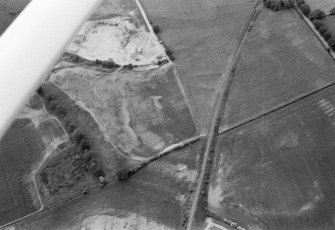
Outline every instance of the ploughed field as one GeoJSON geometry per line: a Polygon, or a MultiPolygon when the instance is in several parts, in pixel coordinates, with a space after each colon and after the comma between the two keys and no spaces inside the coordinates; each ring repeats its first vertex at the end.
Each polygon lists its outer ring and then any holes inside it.
{"type": "Polygon", "coordinates": [[[335,187],[333,176],[335,172],[335,160],[334,155],[335,145],[333,140],[335,135],[335,102],[334,85],[297,102],[247,124],[223,134],[219,137],[216,149],[216,156],[210,184],[208,204],[211,211],[223,217],[237,222],[248,229],[271,229],[276,230],[301,229],[326,230],[334,229],[335,205],[334,197],[335,187]]]}
{"type": "Polygon", "coordinates": [[[39,135],[30,119],[17,119],[3,137],[0,143],[0,226],[21,217],[39,210],[41,204],[39,200],[36,188],[32,180],[32,170],[35,164],[39,161],[43,154],[43,145],[39,135]]]}
{"type": "Polygon", "coordinates": [[[206,133],[208,118],[216,96],[219,79],[226,74],[233,57],[234,52],[238,45],[240,37],[254,8],[258,1],[238,0],[219,1],[215,0],[140,0],[150,20],[155,24],[159,25],[161,29],[159,36],[163,39],[165,45],[171,49],[176,59],[174,63],[183,86],[196,122],[201,133],[206,133]]]}
{"type": "Polygon", "coordinates": [[[237,67],[228,101],[228,108],[222,123],[221,131],[248,120],[292,101],[305,95],[335,82],[334,75],[335,69],[335,65],[334,61],[302,19],[298,15],[295,10],[285,10],[277,12],[272,11],[266,8],[262,8],[251,29],[247,36],[237,67]]]}

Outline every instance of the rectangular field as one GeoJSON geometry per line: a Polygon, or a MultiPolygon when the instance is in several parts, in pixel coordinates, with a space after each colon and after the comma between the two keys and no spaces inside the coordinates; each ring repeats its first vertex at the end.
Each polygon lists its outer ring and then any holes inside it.
{"type": "Polygon", "coordinates": [[[30,119],[17,119],[4,136],[0,143],[0,226],[6,223],[29,214],[39,209],[40,205],[39,201],[37,197],[37,192],[30,175],[34,164],[36,164],[42,155],[43,147],[40,137],[30,119]]]}
{"type": "Polygon", "coordinates": [[[335,70],[335,62],[317,39],[310,29],[294,10],[285,10],[277,12],[272,11],[263,7],[255,22],[252,29],[247,36],[237,67],[228,101],[228,108],[223,121],[221,131],[269,111],[275,108],[335,82],[334,74],[335,70]]]}
{"type": "Polygon", "coordinates": [[[227,218],[248,229],[270,230],[330,230],[335,228],[335,203],[334,199],[335,189],[334,175],[335,171],[335,144],[334,140],[335,134],[335,86],[332,86],[264,117],[223,134],[219,138],[216,148],[216,156],[210,184],[208,204],[210,210],[223,218],[227,218]]]}

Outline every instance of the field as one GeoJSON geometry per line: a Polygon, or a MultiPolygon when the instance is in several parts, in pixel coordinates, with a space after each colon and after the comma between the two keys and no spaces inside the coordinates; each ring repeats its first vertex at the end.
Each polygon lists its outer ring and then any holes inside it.
{"type": "Polygon", "coordinates": [[[329,14],[329,11],[333,8],[335,7],[335,3],[334,0],[305,0],[306,3],[310,6],[312,10],[320,9],[322,10],[327,14],[329,14]]]}
{"type": "Polygon", "coordinates": [[[238,44],[238,40],[246,24],[247,20],[251,14],[257,1],[239,0],[217,1],[219,0],[140,0],[150,20],[155,24],[159,25],[161,29],[161,33],[159,35],[167,46],[172,50],[176,59],[174,63],[176,67],[195,119],[202,134],[207,131],[207,122],[210,116],[209,112],[212,107],[215,98],[219,79],[226,73],[238,44]]]}
{"type": "Polygon", "coordinates": [[[91,191],[85,196],[53,209],[41,213],[18,224],[13,228],[18,230],[23,229],[83,229],[86,227],[89,229],[101,229],[106,226],[110,229],[148,229],[152,230],[161,229],[181,229],[182,213],[182,204],[187,193],[190,185],[194,180],[196,175],[197,164],[199,145],[195,143],[179,151],[176,151],[167,156],[156,161],[144,168],[136,174],[130,180],[109,185],[102,190],[91,191]]]}
{"type": "Polygon", "coordinates": [[[17,16],[25,7],[30,1],[31,0],[0,0],[0,36],[12,22],[17,16]]]}
{"type": "Polygon", "coordinates": [[[333,176],[335,172],[335,160],[334,156],[335,144],[333,140],[335,133],[335,101],[334,86],[332,86],[262,118],[221,135],[216,149],[217,153],[215,164],[210,184],[209,201],[210,210],[223,217],[230,219],[251,230],[258,229],[287,230],[291,229],[302,230],[327,230],[334,229],[335,205],[334,197],[335,187],[333,176]]]}
{"type": "Polygon", "coordinates": [[[40,203],[37,196],[37,192],[31,177],[32,170],[42,156],[43,146],[39,135],[30,119],[17,119],[12,125],[3,138],[0,143],[0,226],[6,223],[36,211],[40,208],[40,203]]]}
{"type": "Polygon", "coordinates": [[[247,36],[246,42],[241,52],[241,56],[236,69],[236,73],[228,101],[228,109],[224,118],[224,122],[221,131],[268,111],[330,84],[335,82],[334,75],[335,67],[335,63],[312,32],[294,10],[287,10],[276,12],[263,8],[257,18],[251,31],[247,36]]]}
{"type": "Polygon", "coordinates": [[[40,136],[41,136],[45,149],[46,152],[51,153],[55,150],[56,150],[59,145],[69,140],[68,136],[62,127],[59,121],[55,118],[50,118],[52,119],[45,120],[41,123],[39,125],[37,130],[38,130],[40,136]]]}
{"type": "Polygon", "coordinates": [[[151,65],[155,64],[166,55],[163,47],[159,42],[156,36],[148,31],[147,27],[143,20],[142,16],[138,10],[134,10],[119,14],[109,15],[103,19],[90,21],[86,22],[75,37],[70,45],[67,49],[68,52],[76,54],[90,61],[100,60],[105,61],[109,60],[119,65],[127,65],[131,64],[136,66],[151,65]]]}
{"type": "Polygon", "coordinates": [[[192,137],[198,133],[188,106],[174,74],[174,70],[172,66],[165,65],[161,68],[153,71],[143,71],[139,72],[127,71],[121,71],[111,74],[106,74],[99,72],[78,67],[74,68],[66,68],[52,74],[50,80],[92,112],[94,116],[112,143],[124,154],[129,156],[146,157],[151,157],[168,146],[192,137]]]}

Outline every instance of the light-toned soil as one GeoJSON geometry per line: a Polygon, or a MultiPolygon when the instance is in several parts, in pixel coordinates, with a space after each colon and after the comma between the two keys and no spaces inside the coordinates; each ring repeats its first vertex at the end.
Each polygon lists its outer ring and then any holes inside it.
{"type": "Polygon", "coordinates": [[[132,11],[127,13],[118,15],[108,19],[86,22],[67,49],[68,52],[76,54],[86,59],[94,61],[97,59],[105,61],[107,60],[111,60],[117,64],[122,65],[132,64],[133,65],[150,65],[157,62],[160,58],[165,57],[165,52],[163,47],[159,42],[156,36],[146,30],[146,26],[141,23],[138,19],[140,16],[137,11],[132,11]]]}

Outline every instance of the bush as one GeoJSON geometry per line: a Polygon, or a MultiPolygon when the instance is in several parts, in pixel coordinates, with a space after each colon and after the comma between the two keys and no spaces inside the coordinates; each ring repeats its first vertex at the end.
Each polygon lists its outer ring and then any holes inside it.
{"type": "Polygon", "coordinates": [[[160,29],[158,25],[154,25],[156,26],[153,26],[153,30],[155,34],[156,34],[160,33],[160,29]]]}
{"type": "Polygon", "coordinates": [[[173,54],[171,50],[167,48],[165,51],[168,56],[171,56],[173,54]]]}
{"type": "Polygon", "coordinates": [[[315,28],[318,29],[322,26],[324,26],[324,23],[319,20],[313,20],[312,22],[315,28]]]}
{"type": "Polygon", "coordinates": [[[324,38],[327,42],[332,36],[332,35],[330,31],[326,31],[323,35],[324,38]]]}
{"type": "Polygon", "coordinates": [[[328,30],[326,26],[322,26],[317,30],[319,31],[321,35],[324,35],[328,30]]]}
{"type": "Polygon", "coordinates": [[[299,6],[299,7],[304,15],[308,16],[309,15],[311,11],[310,7],[306,4],[302,4],[300,5],[299,6]]]}
{"type": "Polygon", "coordinates": [[[300,4],[305,4],[305,0],[296,0],[298,6],[302,5],[300,4]]]}
{"type": "Polygon", "coordinates": [[[327,41],[329,45],[332,50],[335,50],[335,38],[331,38],[327,41]]]}
{"type": "Polygon", "coordinates": [[[88,141],[83,138],[80,143],[79,146],[80,151],[85,152],[85,151],[89,151],[91,147],[88,141]]]}
{"type": "Polygon", "coordinates": [[[330,10],[330,15],[335,15],[335,7],[330,10]]]}
{"type": "Polygon", "coordinates": [[[41,86],[39,87],[38,88],[36,91],[37,94],[42,96],[44,92],[42,87],[41,86]]]}
{"type": "Polygon", "coordinates": [[[81,130],[77,129],[73,132],[73,137],[77,145],[78,145],[82,142],[81,141],[85,139],[85,136],[81,130]]]}
{"type": "Polygon", "coordinates": [[[312,20],[317,19],[321,19],[325,17],[326,16],[324,12],[325,11],[319,10],[321,9],[317,9],[310,14],[310,19],[312,20]]]}
{"type": "Polygon", "coordinates": [[[294,0],[281,0],[281,6],[286,9],[289,9],[294,7],[294,0]]]}

